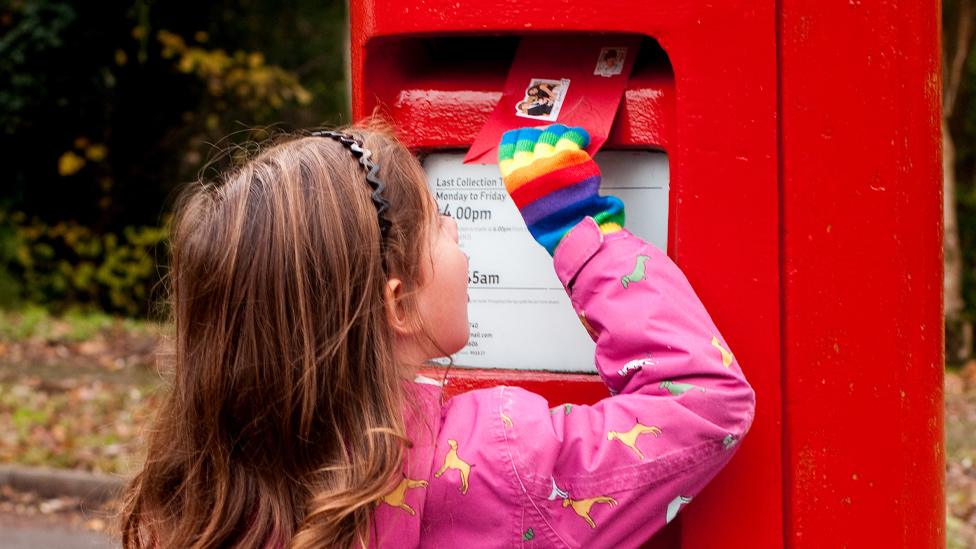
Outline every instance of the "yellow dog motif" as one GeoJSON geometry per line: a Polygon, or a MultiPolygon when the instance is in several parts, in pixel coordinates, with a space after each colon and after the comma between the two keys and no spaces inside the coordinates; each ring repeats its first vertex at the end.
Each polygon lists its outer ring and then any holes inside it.
{"type": "Polygon", "coordinates": [[[597,497],[579,500],[575,500],[568,498],[563,499],[562,505],[564,508],[571,506],[578,516],[584,519],[591,528],[596,528],[596,524],[589,515],[590,510],[595,503],[605,503],[612,507],[618,504],[612,497],[604,496],[597,497]]]}
{"type": "Polygon", "coordinates": [[[581,310],[578,314],[578,316],[582,324],[588,333],[594,340],[598,338],[599,334],[588,321],[585,315],[585,311],[581,310]]]}
{"type": "Polygon", "coordinates": [[[394,507],[402,509],[411,516],[415,515],[415,511],[405,502],[406,490],[409,488],[427,488],[428,482],[424,480],[415,480],[404,478],[391,492],[382,498],[382,502],[394,507]]]}
{"type": "Polygon", "coordinates": [[[434,476],[438,478],[449,469],[456,469],[460,472],[461,484],[460,492],[465,495],[469,486],[468,482],[471,466],[460,458],[457,453],[458,445],[456,440],[451,439],[447,441],[451,448],[446,455],[442,466],[434,476]]]}
{"type": "Polygon", "coordinates": [[[625,432],[608,431],[608,440],[618,440],[633,450],[642,462],[644,459],[644,454],[637,448],[636,443],[638,437],[643,434],[651,434],[655,436],[659,436],[662,430],[655,426],[648,426],[638,423],[630,430],[625,432]]]}
{"type": "Polygon", "coordinates": [[[727,368],[730,366],[734,359],[733,354],[722,345],[716,336],[712,336],[711,345],[718,349],[721,353],[723,366],[727,368]]]}

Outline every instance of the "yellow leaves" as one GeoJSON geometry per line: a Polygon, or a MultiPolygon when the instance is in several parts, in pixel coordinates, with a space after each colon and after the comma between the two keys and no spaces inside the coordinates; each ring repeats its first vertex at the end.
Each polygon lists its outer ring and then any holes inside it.
{"type": "Polygon", "coordinates": [[[211,51],[204,50],[200,48],[191,48],[188,53],[196,58],[196,64],[200,73],[207,76],[218,76],[224,72],[232,65],[232,61],[228,55],[223,50],[219,49],[211,51]]]}
{"type": "MultiPolygon", "coordinates": [[[[264,54],[260,52],[235,51],[232,55],[221,49],[207,49],[198,45],[189,45],[179,36],[169,31],[162,30],[157,33],[157,38],[162,46],[164,58],[175,58],[175,67],[180,73],[196,75],[206,86],[209,94],[214,97],[234,96],[248,109],[281,109],[287,102],[294,101],[301,105],[312,103],[312,94],[302,86],[294,74],[276,65],[268,65],[264,54]]],[[[197,43],[206,42],[210,37],[205,33],[200,31],[193,35],[197,43]]],[[[211,126],[212,120],[208,116],[205,120],[209,129],[217,129],[211,126]]],[[[218,104],[218,109],[227,108],[218,104]]]]}
{"type": "MultiPolygon", "coordinates": [[[[58,303],[62,301],[73,303],[95,303],[108,309],[137,314],[149,305],[148,298],[157,279],[156,262],[158,247],[166,241],[167,227],[126,227],[121,234],[111,233],[100,234],[74,222],[64,222],[48,225],[35,218],[29,222],[15,226],[11,244],[15,263],[23,275],[25,293],[35,302],[58,303]]],[[[0,318],[0,333],[3,327],[0,318]]]]}
{"type": "Polygon", "coordinates": [[[275,78],[278,74],[274,71],[274,68],[262,68],[264,69],[250,71],[250,73],[245,73],[248,83],[253,86],[267,88],[274,84],[275,78]]]}
{"type": "Polygon", "coordinates": [[[58,159],[58,173],[62,176],[69,176],[75,174],[85,166],[85,160],[72,151],[67,151],[58,159]]]}
{"type": "Polygon", "coordinates": [[[128,60],[128,57],[125,51],[121,49],[117,49],[114,54],[114,58],[115,62],[118,66],[125,66],[128,60]]]}
{"type": "Polygon", "coordinates": [[[165,240],[168,234],[168,231],[165,226],[157,227],[148,226],[134,227],[129,226],[123,230],[127,240],[131,245],[147,247],[150,248],[165,240]]]}
{"type": "Polygon", "coordinates": [[[299,85],[300,86],[296,86],[295,93],[295,97],[299,104],[304,106],[310,104],[312,100],[312,94],[307,90],[303,87],[299,85]]]}
{"type": "Polygon", "coordinates": [[[160,30],[157,34],[157,39],[163,47],[161,53],[164,58],[169,59],[181,54],[186,51],[187,47],[184,40],[177,34],[164,30],[160,30]]]}
{"type": "Polygon", "coordinates": [[[177,69],[182,73],[186,73],[187,74],[193,72],[194,68],[194,61],[190,56],[185,56],[180,59],[177,65],[177,69]]]}
{"type": "MultiPolygon", "coordinates": [[[[74,468],[124,474],[130,473],[131,463],[140,460],[145,445],[140,443],[139,435],[152,407],[157,406],[156,385],[143,385],[137,372],[140,364],[152,364],[152,356],[141,351],[131,357],[140,363],[132,363],[124,354],[139,345],[155,350],[159,340],[124,329],[123,321],[117,320],[89,336],[96,342],[108,341],[97,354],[90,355],[82,351],[83,343],[76,343],[69,338],[57,338],[52,343],[43,339],[12,342],[19,356],[15,360],[28,374],[0,381],[0,424],[7,426],[0,438],[0,461],[32,465],[74,468]],[[80,375],[80,367],[96,372],[96,375],[80,375]],[[44,369],[37,369],[29,359],[45,365],[44,369]]],[[[69,329],[73,321],[51,318],[52,328],[69,329]]]]}
{"type": "Polygon", "coordinates": [[[71,150],[67,151],[60,156],[58,162],[58,172],[61,176],[65,177],[73,175],[85,167],[87,163],[86,160],[96,163],[104,161],[107,157],[108,151],[107,147],[101,143],[91,143],[87,137],[81,136],[74,139],[73,143],[75,150],[71,150]]]}
{"type": "Polygon", "coordinates": [[[248,66],[252,68],[256,68],[264,65],[264,57],[262,53],[258,52],[253,52],[247,55],[247,62],[248,66]]]}
{"type": "Polygon", "coordinates": [[[86,158],[94,162],[99,162],[105,159],[107,155],[107,147],[102,144],[95,144],[90,146],[85,149],[85,154],[86,158]]]}

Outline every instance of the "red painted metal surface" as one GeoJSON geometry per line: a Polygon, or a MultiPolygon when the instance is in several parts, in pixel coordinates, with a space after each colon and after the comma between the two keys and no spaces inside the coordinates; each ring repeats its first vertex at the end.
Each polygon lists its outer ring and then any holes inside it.
{"type": "MultiPolygon", "coordinates": [[[[682,267],[729,343],[757,392],[757,414],[752,431],[729,466],[649,548],[936,547],[943,535],[940,204],[938,133],[937,5],[928,1],[901,7],[877,0],[837,4],[760,1],[665,2],[580,0],[558,5],[507,0],[353,0],[351,4],[352,101],[356,118],[380,109],[392,118],[407,143],[422,150],[465,148],[497,102],[519,36],[530,34],[623,33],[648,37],[606,148],[653,148],[667,151],[671,170],[668,254],[682,267]]],[[[503,384],[520,385],[543,395],[553,403],[598,401],[607,391],[594,376],[503,370],[475,371],[453,368],[449,392],[503,384]]]]}
{"type": "MultiPolygon", "coordinates": [[[[671,527],[648,547],[776,547],[782,545],[782,500],[779,341],[778,201],[776,147],[776,22],[773,2],[743,6],[724,0],[709,4],[626,2],[579,1],[553,10],[553,5],[508,1],[416,0],[412,1],[364,0],[351,3],[352,100],[354,117],[366,115],[378,106],[394,120],[408,143],[421,149],[465,148],[497,101],[519,34],[540,33],[592,32],[637,34],[649,37],[607,147],[661,148],[668,152],[671,171],[671,196],[669,253],[686,273],[737,356],[758,394],[758,413],[750,435],[731,463],[671,527]]],[[[579,402],[593,402],[607,394],[597,381],[585,391],[557,374],[537,373],[504,378],[492,372],[455,372],[455,385],[476,386],[503,383],[533,386],[553,403],[564,402],[563,395],[584,391],[579,402]]]]}
{"type": "Polygon", "coordinates": [[[786,527],[790,548],[848,547],[944,548],[943,380],[941,214],[939,3],[862,1],[849,3],[781,1],[781,113],[783,310],[784,436],[786,527]]]}
{"type": "MultiPolygon", "coordinates": [[[[374,106],[380,106],[384,114],[396,121],[398,130],[412,146],[423,149],[464,146],[472,142],[496,105],[518,42],[518,36],[423,36],[407,35],[372,40],[353,55],[354,70],[353,103],[355,113],[369,113],[374,106]]],[[[674,105],[674,83],[667,57],[649,38],[644,45],[644,54],[635,67],[608,146],[624,147],[637,146],[667,149],[672,138],[674,105]]]]}
{"type": "Polygon", "coordinates": [[[559,386],[558,395],[562,400],[550,402],[554,406],[563,403],[575,403],[593,400],[594,396],[600,398],[609,395],[606,386],[592,375],[582,374],[557,374],[508,369],[488,370],[472,370],[455,367],[450,369],[442,368],[425,369],[421,373],[426,376],[439,381],[446,381],[444,388],[445,399],[471,390],[502,385],[516,385],[536,393],[553,392],[552,384],[556,382],[559,386]],[[469,374],[476,371],[475,377],[469,374]]]}

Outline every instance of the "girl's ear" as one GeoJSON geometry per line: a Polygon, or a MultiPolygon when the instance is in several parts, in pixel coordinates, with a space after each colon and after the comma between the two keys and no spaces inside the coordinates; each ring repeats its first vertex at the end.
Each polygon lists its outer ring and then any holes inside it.
{"type": "Polygon", "coordinates": [[[412,335],[412,330],[408,322],[406,312],[402,306],[403,282],[397,278],[388,279],[384,293],[387,318],[390,325],[396,334],[400,336],[408,336],[412,335]]]}

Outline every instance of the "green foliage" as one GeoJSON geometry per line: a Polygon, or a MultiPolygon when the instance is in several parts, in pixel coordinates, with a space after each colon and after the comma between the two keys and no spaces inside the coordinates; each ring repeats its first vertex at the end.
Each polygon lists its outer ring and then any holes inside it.
{"type": "Polygon", "coordinates": [[[0,74],[10,77],[0,89],[0,131],[11,134],[32,122],[21,115],[28,112],[32,98],[43,97],[50,93],[49,86],[57,76],[45,71],[39,71],[31,64],[35,59],[43,58],[64,45],[64,34],[76,19],[76,12],[70,3],[54,1],[31,1],[21,0],[12,2],[5,12],[18,15],[17,22],[0,34],[0,74]]]}
{"type": "Polygon", "coordinates": [[[40,334],[50,333],[51,322],[48,312],[40,306],[29,306],[18,313],[14,313],[6,311],[0,311],[0,341],[21,341],[30,339],[40,334]]]}
{"type": "Polygon", "coordinates": [[[976,257],[976,186],[970,181],[957,180],[957,219],[959,230],[960,246],[963,254],[964,266],[962,274],[963,278],[963,297],[966,305],[965,314],[970,321],[976,320],[976,269],[974,269],[973,262],[976,257]]]}
{"type": "Polygon", "coordinates": [[[19,300],[60,310],[75,306],[94,308],[106,311],[142,316],[150,312],[153,302],[152,290],[158,286],[157,258],[163,255],[162,245],[166,236],[166,228],[146,227],[126,227],[120,234],[112,233],[99,234],[70,221],[48,226],[36,218],[27,223],[21,213],[12,217],[6,224],[10,235],[6,246],[12,246],[14,254],[5,258],[3,267],[13,278],[20,281],[19,300]]]}
{"type": "Polygon", "coordinates": [[[219,155],[217,149],[240,150],[276,131],[339,123],[348,118],[343,49],[346,5],[343,0],[276,2],[269,0],[219,0],[154,2],[150,0],[121,0],[110,7],[67,0],[9,0],[0,4],[0,150],[4,151],[3,182],[0,186],[0,308],[35,303],[59,312],[73,306],[134,315],[147,314],[158,275],[156,261],[164,235],[161,227],[180,184],[198,178],[212,156],[233,163],[235,155],[219,155]]]}
{"type": "MultiPolygon", "coordinates": [[[[965,315],[971,321],[976,320],[976,104],[973,93],[976,89],[976,43],[964,40],[960,42],[958,33],[965,28],[960,23],[966,12],[957,0],[943,0],[942,5],[944,71],[949,69],[958,44],[966,44],[968,51],[960,80],[952,113],[946,121],[948,129],[953,138],[956,160],[955,164],[957,213],[961,253],[963,260],[963,296],[966,306],[965,315]]],[[[943,85],[950,84],[944,73],[943,85]]]]}
{"type": "Polygon", "coordinates": [[[172,326],[75,310],[57,316],[35,305],[18,311],[0,310],[0,357],[4,358],[0,372],[0,426],[0,462],[73,468],[125,474],[141,461],[144,447],[140,434],[151,411],[158,408],[154,401],[156,392],[165,383],[155,368],[156,359],[172,326]]]}
{"type": "Polygon", "coordinates": [[[178,185],[197,178],[216,148],[228,148],[266,136],[268,125],[289,129],[338,123],[347,117],[342,51],[345,5],[341,0],[278,2],[267,0],[213,0],[201,2],[122,0],[106,10],[98,3],[81,3],[71,0],[12,0],[0,4],[0,107],[0,149],[5,151],[4,183],[0,188],[0,210],[27,212],[53,226],[69,220],[99,233],[121,233],[126,226],[158,225],[178,185]]]}
{"type": "Polygon", "coordinates": [[[51,343],[69,344],[90,341],[99,337],[112,338],[112,334],[121,333],[130,339],[143,336],[151,336],[160,331],[159,325],[152,322],[112,315],[96,310],[85,310],[76,306],[56,315],[45,308],[37,305],[28,305],[18,309],[0,309],[0,345],[4,342],[23,342],[35,340],[51,343]]]}
{"type": "MultiPolygon", "coordinates": [[[[263,53],[238,50],[231,55],[220,49],[206,49],[200,45],[188,46],[182,37],[166,30],[160,30],[156,35],[162,47],[162,56],[167,59],[173,59],[178,72],[195,76],[205,87],[208,100],[214,101],[208,110],[206,125],[209,130],[219,129],[217,113],[221,111],[248,110],[259,120],[268,120],[289,102],[296,102],[300,105],[308,105],[312,100],[311,94],[300,84],[294,75],[280,67],[267,64],[263,53]]],[[[207,41],[207,33],[196,33],[196,40],[207,41]]]]}
{"type": "Polygon", "coordinates": [[[0,438],[0,460],[25,465],[70,468],[127,474],[132,466],[140,461],[144,446],[138,436],[138,428],[145,423],[146,411],[153,399],[154,386],[143,387],[70,378],[57,381],[43,381],[29,378],[24,380],[0,380],[0,420],[8,427],[0,438]]]}

